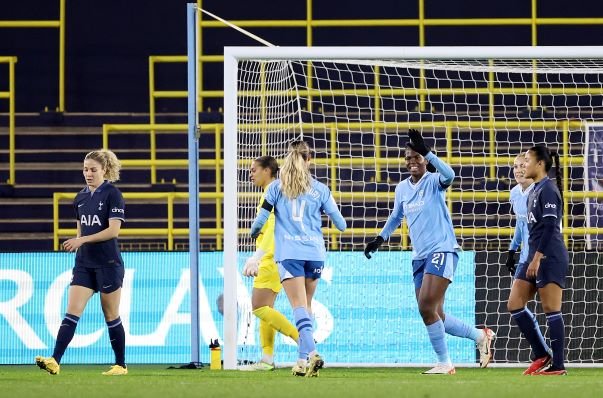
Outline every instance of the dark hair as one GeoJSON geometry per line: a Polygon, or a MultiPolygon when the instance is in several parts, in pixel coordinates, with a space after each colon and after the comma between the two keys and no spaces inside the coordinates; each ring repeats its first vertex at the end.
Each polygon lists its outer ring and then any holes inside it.
{"type": "Polygon", "coordinates": [[[554,162],[555,167],[555,171],[556,183],[559,191],[561,195],[562,202],[563,204],[563,194],[561,166],[558,152],[550,151],[545,145],[537,145],[530,148],[529,151],[533,153],[538,161],[543,161],[545,166],[545,171],[548,173],[553,165],[554,162]]]}
{"type": "MultiPolygon", "coordinates": [[[[427,171],[434,173],[438,170],[432,164],[428,162],[426,167],[427,171]]],[[[410,141],[406,143],[406,148],[414,151],[417,152],[415,148],[410,141]]],[[[435,151],[430,147],[426,145],[426,148],[434,154],[435,154],[435,151]]]]}
{"type": "Polygon", "coordinates": [[[259,157],[254,161],[259,164],[262,168],[271,170],[271,176],[276,178],[279,168],[277,160],[274,157],[267,155],[259,157]]]}

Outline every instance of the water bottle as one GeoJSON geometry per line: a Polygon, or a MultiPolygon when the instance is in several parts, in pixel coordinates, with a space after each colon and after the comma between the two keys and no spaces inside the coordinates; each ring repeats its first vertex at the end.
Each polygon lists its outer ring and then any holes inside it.
{"type": "Polygon", "coordinates": [[[210,350],[210,370],[221,370],[222,368],[221,357],[221,347],[217,338],[216,340],[211,341],[209,346],[210,350]]]}

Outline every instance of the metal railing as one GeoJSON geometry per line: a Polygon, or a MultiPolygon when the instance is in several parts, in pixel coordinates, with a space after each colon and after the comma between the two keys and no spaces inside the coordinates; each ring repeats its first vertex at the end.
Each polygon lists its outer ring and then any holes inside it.
{"type": "MultiPolygon", "coordinates": [[[[188,200],[188,193],[172,192],[150,193],[125,192],[123,196],[125,200],[141,200],[165,201],[167,209],[167,224],[165,228],[123,228],[120,232],[120,236],[155,237],[167,239],[168,245],[168,250],[174,250],[174,237],[188,237],[189,228],[174,228],[174,201],[179,200],[188,200]]],[[[60,237],[74,237],[77,233],[77,228],[60,228],[59,206],[61,201],[73,200],[77,194],[55,192],[53,196],[53,250],[59,250],[60,237]]],[[[515,228],[455,228],[455,236],[460,237],[508,237],[513,235],[515,228]]],[[[362,202],[367,199],[376,199],[386,201],[394,200],[394,192],[345,192],[333,191],[334,198],[339,202],[345,201],[362,202]]],[[[494,199],[499,200],[509,200],[509,192],[502,192],[452,191],[446,195],[452,200],[470,201],[494,199]]],[[[349,228],[342,233],[334,228],[323,228],[323,233],[332,235],[332,248],[336,248],[338,236],[366,236],[374,235],[380,232],[380,228],[349,228]]],[[[216,219],[216,228],[200,228],[200,236],[215,237],[217,250],[221,250],[221,243],[224,232],[220,219],[216,219]]],[[[603,228],[582,228],[564,227],[562,232],[566,240],[573,236],[583,236],[587,234],[603,234],[603,228]]],[[[592,198],[603,199],[603,192],[565,192],[564,197],[565,201],[583,200],[585,198],[592,198]]],[[[204,192],[199,194],[200,199],[214,199],[221,203],[223,199],[223,193],[204,192]]],[[[404,251],[409,248],[408,233],[406,222],[402,226],[402,235],[401,246],[404,251]]],[[[240,198],[261,198],[259,193],[240,194],[240,198]]],[[[238,233],[243,234],[249,233],[249,229],[240,229],[238,233]]]]}
{"type": "Polygon", "coordinates": [[[59,103],[56,109],[59,112],[64,112],[65,108],[65,36],[66,4],[66,0],[59,0],[59,20],[0,20],[0,28],[55,28],[59,30],[59,72],[58,79],[59,103]]]}
{"type": "Polygon", "coordinates": [[[9,142],[8,150],[9,162],[9,172],[7,184],[15,184],[15,65],[17,62],[17,57],[5,57],[0,57],[0,64],[8,64],[9,71],[8,86],[8,91],[0,91],[0,99],[8,99],[9,110],[8,112],[9,124],[8,128],[9,142]]]}
{"type": "MultiPolygon", "coordinates": [[[[306,0],[306,18],[295,20],[231,20],[230,22],[242,28],[304,28],[306,32],[305,46],[314,46],[313,33],[315,28],[360,27],[368,28],[373,27],[417,27],[419,32],[419,46],[425,46],[427,42],[426,37],[426,27],[504,26],[531,26],[531,45],[538,46],[538,27],[556,25],[560,26],[571,25],[603,25],[603,17],[585,18],[546,18],[538,17],[537,0],[531,0],[531,16],[524,18],[425,18],[425,0],[418,0],[418,17],[409,19],[358,19],[322,20],[313,18],[313,0],[306,0]]],[[[154,101],[158,98],[186,98],[186,91],[180,90],[169,90],[165,91],[155,90],[154,83],[155,64],[166,62],[186,62],[186,56],[150,56],[149,61],[149,79],[150,85],[149,96],[151,123],[155,123],[155,105],[154,101]]],[[[199,109],[203,109],[203,98],[223,98],[223,90],[203,90],[203,63],[208,62],[223,62],[223,55],[207,55],[202,53],[202,41],[197,39],[199,59],[198,75],[198,99],[199,109]]],[[[202,37],[204,28],[230,28],[221,22],[213,20],[203,20],[200,13],[200,33],[202,37]]],[[[420,92],[420,103],[421,111],[425,110],[426,97],[429,92],[420,92]]],[[[307,73],[309,88],[312,89],[312,64],[307,62],[308,69],[307,73]]],[[[419,90],[425,90],[426,86],[423,71],[421,71],[419,90]]],[[[302,95],[307,95],[309,110],[311,110],[313,93],[311,90],[302,95]]],[[[537,107],[537,95],[532,93],[532,106],[537,107]]],[[[532,89],[536,89],[536,76],[532,81],[532,89]]],[[[197,4],[200,9],[203,4],[203,0],[197,0],[197,4]]]]}

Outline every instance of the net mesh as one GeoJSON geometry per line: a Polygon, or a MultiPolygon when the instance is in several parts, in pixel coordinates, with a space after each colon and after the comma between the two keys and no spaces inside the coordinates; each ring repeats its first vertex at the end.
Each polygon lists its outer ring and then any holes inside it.
{"type": "MultiPolygon", "coordinates": [[[[402,363],[433,362],[433,356],[414,300],[407,230],[405,224],[369,263],[362,254],[365,243],[379,232],[393,207],[393,194],[396,184],[409,176],[403,161],[408,128],[417,128],[436,153],[454,168],[457,177],[446,195],[457,238],[464,252],[454,283],[450,286],[444,310],[474,325],[491,327],[497,334],[494,361],[515,363],[529,361],[529,347],[510,319],[506,306],[512,280],[503,264],[515,224],[508,193],[515,183],[512,177],[513,158],[530,147],[542,143],[561,154],[565,201],[563,229],[570,254],[570,270],[563,308],[566,326],[568,362],[603,363],[603,234],[600,155],[603,150],[603,129],[596,122],[603,114],[603,65],[600,60],[486,60],[436,61],[408,60],[238,61],[237,140],[240,269],[255,245],[246,232],[255,216],[260,192],[249,181],[248,170],[254,158],[270,154],[280,161],[286,156],[288,143],[302,137],[314,150],[312,174],[330,188],[348,224],[348,230],[340,235],[325,221],[325,242],[330,253],[313,308],[316,319],[316,339],[335,363],[402,363]]],[[[255,360],[261,354],[256,322],[250,311],[251,281],[242,279],[239,300],[238,359],[255,360]]],[[[448,337],[454,361],[476,362],[476,353],[471,343],[448,337]]],[[[277,337],[277,360],[294,361],[295,344],[277,337]]],[[[532,302],[528,305],[536,314],[542,329],[546,333],[546,323],[541,306],[532,302]]],[[[291,311],[282,293],[275,306],[291,319],[291,311]]]]}

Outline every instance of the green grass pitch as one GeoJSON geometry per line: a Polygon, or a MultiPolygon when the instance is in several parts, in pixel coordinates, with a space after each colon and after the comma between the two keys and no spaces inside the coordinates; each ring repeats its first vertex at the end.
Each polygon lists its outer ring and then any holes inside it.
{"type": "Polygon", "coordinates": [[[487,398],[510,397],[514,398],[533,397],[594,398],[603,391],[603,369],[574,368],[569,370],[569,375],[564,377],[541,377],[522,376],[519,368],[492,368],[486,369],[458,368],[455,376],[428,376],[419,374],[422,368],[351,368],[327,368],[322,370],[319,378],[307,379],[290,376],[289,369],[278,369],[273,372],[255,372],[192,370],[169,370],[159,365],[130,365],[128,376],[116,377],[103,376],[99,373],[109,368],[105,366],[89,366],[63,365],[60,375],[52,376],[34,366],[0,366],[0,396],[20,398],[34,397],[41,398],[61,397],[94,398],[124,397],[169,398],[192,397],[198,398],[211,397],[335,397],[382,397],[457,398],[472,397],[487,398]]]}

